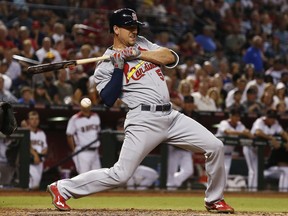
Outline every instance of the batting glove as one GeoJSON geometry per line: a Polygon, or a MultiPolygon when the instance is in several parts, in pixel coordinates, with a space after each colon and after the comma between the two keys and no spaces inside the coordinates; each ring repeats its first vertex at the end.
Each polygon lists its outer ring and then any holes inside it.
{"type": "Polygon", "coordinates": [[[114,68],[123,69],[124,67],[124,59],[122,54],[120,53],[122,52],[116,52],[110,56],[110,59],[112,63],[114,66],[114,68]]]}
{"type": "Polygon", "coordinates": [[[128,47],[121,51],[122,54],[124,59],[127,60],[133,60],[139,58],[141,54],[141,51],[137,48],[139,47],[134,46],[132,47],[128,47]]]}

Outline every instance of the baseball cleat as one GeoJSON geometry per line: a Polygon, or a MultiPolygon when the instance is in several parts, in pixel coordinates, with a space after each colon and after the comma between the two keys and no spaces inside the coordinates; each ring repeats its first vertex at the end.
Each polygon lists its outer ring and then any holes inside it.
{"type": "Polygon", "coordinates": [[[205,202],[205,206],[206,208],[209,212],[222,213],[229,213],[233,214],[234,213],[234,209],[230,206],[223,200],[221,200],[211,203],[205,202]]]}
{"type": "Polygon", "coordinates": [[[47,190],[50,194],[52,198],[52,203],[58,210],[65,211],[69,211],[72,209],[66,204],[66,200],[61,195],[59,192],[56,184],[52,184],[47,186],[47,190]]]}

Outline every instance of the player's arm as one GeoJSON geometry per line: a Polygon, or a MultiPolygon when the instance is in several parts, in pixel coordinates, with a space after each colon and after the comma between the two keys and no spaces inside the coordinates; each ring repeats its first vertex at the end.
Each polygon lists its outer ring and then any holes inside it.
{"type": "Polygon", "coordinates": [[[111,107],[119,97],[120,96],[122,92],[123,72],[124,64],[124,60],[123,55],[119,52],[117,52],[110,56],[111,61],[114,66],[114,69],[110,80],[102,90],[101,89],[100,95],[105,105],[111,107]]]}
{"type": "Polygon", "coordinates": [[[286,149],[287,151],[288,149],[288,133],[287,132],[283,130],[281,134],[280,133],[281,137],[287,142],[284,144],[284,146],[286,149]]]}
{"type": "Polygon", "coordinates": [[[75,148],[76,147],[73,135],[67,135],[67,141],[68,145],[73,152],[75,148]]]}
{"type": "Polygon", "coordinates": [[[259,129],[258,128],[255,132],[255,136],[259,137],[260,138],[266,139],[267,141],[271,142],[272,146],[275,148],[279,148],[280,146],[280,144],[274,136],[266,134],[261,130],[259,129]]]}
{"type": "Polygon", "coordinates": [[[250,138],[254,137],[253,136],[248,129],[245,129],[241,131],[237,131],[228,129],[223,132],[227,135],[231,135],[244,136],[250,138]]]}
{"type": "Polygon", "coordinates": [[[172,50],[169,49],[164,47],[161,47],[161,48],[154,50],[145,51],[141,51],[141,56],[140,54],[139,59],[146,61],[151,62],[158,65],[168,65],[168,66],[173,64],[173,65],[178,63],[179,59],[178,55],[172,50]]]}
{"type": "Polygon", "coordinates": [[[34,148],[30,147],[30,154],[32,155],[33,159],[33,164],[38,164],[42,161],[41,160],[39,156],[38,153],[34,148]]]}

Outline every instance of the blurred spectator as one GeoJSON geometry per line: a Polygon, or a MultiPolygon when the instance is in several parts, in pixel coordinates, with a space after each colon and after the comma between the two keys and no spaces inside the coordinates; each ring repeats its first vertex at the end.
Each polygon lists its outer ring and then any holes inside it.
{"type": "Polygon", "coordinates": [[[275,85],[280,81],[282,73],[284,72],[288,72],[286,67],[285,64],[285,60],[281,57],[279,56],[273,59],[273,61],[272,66],[265,71],[265,75],[269,75],[273,78],[273,82],[275,85]]]}
{"type": "Polygon", "coordinates": [[[202,111],[217,111],[217,109],[215,103],[213,99],[209,97],[207,93],[208,93],[209,84],[206,82],[201,82],[199,86],[199,88],[198,92],[191,93],[194,98],[195,104],[197,106],[197,110],[202,111]]]}
{"type": "Polygon", "coordinates": [[[234,86],[233,87],[232,74],[231,76],[229,65],[227,61],[225,60],[221,60],[223,61],[219,62],[219,71],[217,71],[217,72],[223,83],[223,89],[227,92],[229,92],[234,86]]]}
{"type": "Polygon", "coordinates": [[[45,37],[42,42],[42,47],[36,51],[36,54],[40,62],[43,62],[44,58],[48,58],[52,59],[52,62],[61,62],[62,60],[61,56],[60,56],[59,52],[52,48],[52,42],[50,38],[49,37],[45,37]]]}
{"type": "Polygon", "coordinates": [[[193,117],[194,113],[197,109],[197,106],[195,105],[193,96],[189,95],[185,96],[184,96],[183,102],[182,104],[182,108],[181,112],[190,117],[193,117]]]}
{"type": "MultiPolygon", "coordinates": [[[[91,56],[92,48],[90,45],[86,44],[85,44],[81,46],[80,50],[77,54],[77,59],[81,59],[90,58],[93,56],[91,56]]],[[[85,73],[89,76],[93,75],[95,68],[96,64],[92,62],[92,63],[82,65],[84,73],[85,73]]]]}
{"type": "MultiPolygon", "coordinates": [[[[280,83],[281,81],[286,87],[287,90],[288,88],[288,72],[284,71],[283,73],[282,71],[280,83]]],[[[288,91],[286,91],[286,95],[288,96],[288,91]]]]}
{"type": "Polygon", "coordinates": [[[273,97],[274,106],[276,106],[276,104],[277,104],[281,101],[285,102],[287,108],[288,106],[288,97],[286,95],[287,88],[286,87],[282,82],[278,82],[280,83],[277,83],[275,91],[275,95],[273,97]]]}
{"type": "Polygon", "coordinates": [[[226,111],[229,112],[233,109],[237,109],[241,111],[241,113],[244,113],[246,110],[244,106],[241,101],[242,97],[242,91],[240,90],[236,90],[233,95],[233,102],[230,106],[226,107],[226,111]]]}
{"type": "Polygon", "coordinates": [[[16,12],[17,14],[16,18],[13,19],[8,22],[9,25],[13,25],[16,22],[18,22],[20,26],[25,26],[29,29],[32,29],[32,25],[33,21],[29,16],[29,9],[26,5],[24,6],[25,5],[21,6],[16,12]]]}
{"type": "Polygon", "coordinates": [[[228,92],[227,96],[225,100],[225,103],[226,107],[230,107],[234,102],[234,93],[238,90],[242,92],[242,96],[243,98],[243,93],[245,89],[247,82],[245,78],[241,77],[240,77],[236,79],[236,84],[235,88],[234,88],[228,92]]]}
{"type": "Polygon", "coordinates": [[[67,83],[67,73],[65,69],[60,69],[57,74],[58,80],[56,80],[54,84],[58,90],[59,99],[62,105],[63,104],[68,104],[72,103],[73,89],[72,85],[69,83],[67,83]]]}
{"type": "Polygon", "coordinates": [[[192,87],[190,82],[184,79],[185,80],[181,80],[178,87],[178,94],[182,101],[183,101],[185,96],[190,96],[192,92],[192,87]]]}
{"type": "Polygon", "coordinates": [[[228,60],[224,52],[224,49],[220,47],[217,47],[215,51],[215,53],[209,60],[211,63],[213,67],[216,72],[220,70],[220,63],[222,62],[226,62],[224,61],[228,62],[228,60]]]}
{"type": "MultiPolygon", "coordinates": [[[[87,44],[89,44],[91,48],[91,50],[90,55],[93,56],[97,56],[99,51],[100,51],[100,47],[97,44],[96,37],[95,33],[90,32],[87,37],[87,44]]],[[[141,33],[142,35],[142,30],[141,33]]]]}
{"type": "Polygon", "coordinates": [[[54,104],[61,104],[61,102],[59,96],[58,88],[54,85],[55,80],[55,76],[53,72],[45,72],[44,75],[44,80],[43,85],[47,92],[53,103],[54,104]]]}
{"type": "Polygon", "coordinates": [[[270,65],[274,58],[278,56],[286,56],[287,54],[287,53],[283,46],[282,48],[280,45],[280,41],[278,37],[274,36],[272,36],[272,38],[268,41],[264,47],[264,53],[268,60],[268,64],[270,65]]]}
{"type": "Polygon", "coordinates": [[[273,95],[268,92],[266,92],[261,96],[260,100],[260,104],[261,103],[263,108],[262,113],[266,113],[267,110],[274,109],[275,107],[274,102],[273,95]]]}
{"type": "Polygon", "coordinates": [[[22,73],[20,64],[16,61],[13,58],[13,54],[12,50],[8,49],[6,49],[4,53],[4,61],[6,61],[8,66],[8,67],[5,73],[8,76],[12,79],[12,81],[19,77],[21,74],[22,73]]]}
{"type": "Polygon", "coordinates": [[[163,31],[161,32],[156,35],[156,39],[155,43],[159,45],[160,46],[161,46],[174,50],[176,52],[180,51],[179,50],[179,48],[177,44],[170,38],[172,34],[167,31],[163,31]]]}
{"type": "Polygon", "coordinates": [[[236,24],[236,23],[231,26],[231,32],[227,34],[227,35],[225,38],[225,48],[227,56],[228,57],[230,61],[241,61],[243,48],[245,43],[246,43],[246,37],[241,31],[241,29],[239,23],[236,24]]]}
{"type": "Polygon", "coordinates": [[[34,39],[30,37],[30,32],[27,26],[20,26],[19,31],[19,43],[20,43],[18,48],[21,50],[23,50],[23,44],[25,40],[29,40],[31,45],[30,50],[31,48],[30,53],[34,53],[38,48],[38,44],[37,43],[34,39]]]}
{"type": "Polygon", "coordinates": [[[245,88],[242,99],[242,102],[246,100],[247,96],[246,97],[247,91],[251,86],[256,86],[257,88],[257,100],[261,101],[260,100],[264,92],[265,86],[264,78],[264,74],[262,73],[256,73],[253,80],[248,81],[248,82],[245,88]]]}
{"type": "Polygon", "coordinates": [[[169,76],[165,76],[165,80],[167,85],[170,97],[170,99],[172,103],[176,108],[176,109],[180,109],[180,108],[182,104],[182,100],[180,96],[179,95],[178,91],[174,89],[173,85],[173,81],[172,80],[169,76]]]}
{"type": "Polygon", "coordinates": [[[247,91],[247,97],[246,101],[243,102],[243,106],[245,107],[245,112],[250,114],[254,114],[261,115],[263,110],[263,105],[259,102],[257,100],[257,87],[253,86],[251,86],[247,91]]]}
{"type": "Polygon", "coordinates": [[[0,73],[2,76],[4,80],[4,89],[9,90],[10,90],[10,89],[12,85],[12,79],[4,73],[7,71],[8,67],[8,62],[7,64],[6,60],[2,60],[1,62],[0,60],[0,73]]]}
{"type": "Polygon", "coordinates": [[[53,104],[53,102],[44,86],[44,84],[40,83],[38,83],[34,88],[34,96],[35,104],[40,105],[40,104],[43,105],[49,105],[53,104]]]}
{"type": "Polygon", "coordinates": [[[286,115],[287,115],[287,111],[288,109],[285,102],[281,101],[280,101],[276,104],[275,109],[276,111],[279,116],[286,115]]]}
{"type": "Polygon", "coordinates": [[[4,79],[2,74],[0,74],[0,95],[1,101],[3,101],[11,103],[17,103],[18,100],[17,99],[10,91],[5,89],[4,86],[4,79]]]}
{"type": "Polygon", "coordinates": [[[20,104],[33,105],[35,104],[34,96],[33,98],[33,92],[31,88],[27,86],[25,86],[21,88],[21,96],[18,100],[19,105],[20,104]]]}
{"type": "Polygon", "coordinates": [[[273,34],[273,36],[278,38],[280,42],[280,46],[287,54],[288,48],[288,43],[287,41],[288,37],[287,24],[287,20],[283,19],[285,20],[281,20],[278,25],[278,28],[276,28],[273,34]]]}
{"type": "Polygon", "coordinates": [[[180,76],[183,80],[184,79],[188,76],[192,76],[195,75],[196,67],[199,65],[197,64],[196,66],[194,59],[190,56],[186,56],[183,61],[183,64],[178,65],[177,68],[179,71],[180,76]]]}
{"type": "Polygon", "coordinates": [[[222,97],[221,98],[220,90],[216,87],[210,87],[208,90],[207,94],[210,98],[214,100],[216,107],[216,111],[223,111],[224,109],[224,101],[222,97]]]}
{"type": "MultiPolygon", "coordinates": [[[[179,53],[181,53],[182,59],[183,60],[187,59],[188,58],[193,58],[193,59],[203,55],[204,53],[203,49],[195,40],[194,36],[192,32],[188,32],[181,37],[179,43],[178,42],[179,48],[179,53]]],[[[142,32],[141,33],[142,35],[142,32]]]]}
{"type": "MultiPolygon", "coordinates": [[[[35,53],[35,51],[33,51],[31,40],[27,39],[23,41],[22,46],[23,44],[22,51],[21,49],[19,55],[20,55],[26,58],[31,59],[35,61],[41,63],[38,60],[38,58],[35,53]]],[[[22,73],[28,66],[34,65],[28,62],[23,61],[19,61],[20,64],[22,69],[22,73]]]]}
{"type": "Polygon", "coordinates": [[[216,42],[214,40],[214,32],[216,29],[212,26],[207,25],[203,27],[203,32],[195,37],[195,41],[201,46],[206,54],[210,54],[215,52],[216,50],[216,42]]]}
{"type": "Polygon", "coordinates": [[[83,77],[79,79],[77,83],[77,87],[75,91],[74,92],[73,97],[73,101],[72,99],[74,105],[79,105],[82,98],[87,97],[91,99],[92,104],[95,104],[95,94],[94,94],[96,90],[93,87],[93,90],[90,86],[89,78],[87,77],[83,77]]]}
{"type": "Polygon", "coordinates": [[[243,60],[245,64],[253,64],[256,73],[264,73],[264,61],[262,51],[261,51],[263,43],[263,39],[260,36],[256,35],[258,36],[254,36],[251,42],[251,46],[247,49],[243,57],[243,60]]]}
{"type": "Polygon", "coordinates": [[[51,37],[53,40],[55,44],[59,41],[64,41],[65,35],[66,30],[64,24],[60,23],[61,22],[56,22],[55,24],[54,22],[53,29],[53,33],[51,37]]]}
{"type": "MultiPolygon", "coordinates": [[[[244,67],[244,76],[248,82],[252,80],[254,80],[255,77],[254,64],[246,64],[244,67]]],[[[261,74],[259,73],[258,73],[256,74],[261,74]]]]}
{"type": "Polygon", "coordinates": [[[15,47],[15,44],[9,39],[8,38],[8,31],[7,27],[3,24],[0,23],[0,49],[1,47],[5,49],[10,49],[15,47]]]}

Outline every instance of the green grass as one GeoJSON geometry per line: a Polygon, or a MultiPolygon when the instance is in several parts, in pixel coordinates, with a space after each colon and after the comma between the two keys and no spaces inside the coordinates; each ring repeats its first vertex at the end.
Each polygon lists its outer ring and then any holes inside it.
{"type": "MultiPolygon", "coordinates": [[[[73,209],[100,209],[104,208],[111,209],[127,209],[131,208],[142,209],[165,209],[184,210],[188,209],[197,210],[205,210],[202,197],[184,196],[186,197],[178,197],[148,196],[132,196],[128,197],[118,196],[110,196],[112,197],[104,196],[92,196],[79,199],[72,199],[67,202],[73,209]]],[[[288,198],[280,197],[282,198],[256,197],[242,196],[238,197],[232,196],[231,197],[227,196],[226,201],[234,207],[236,211],[243,211],[278,212],[288,212],[288,198]]],[[[21,208],[40,209],[53,208],[50,196],[3,196],[0,195],[0,208],[21,208]]]]}

